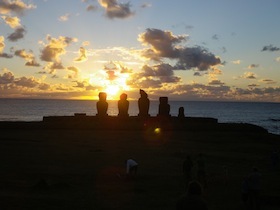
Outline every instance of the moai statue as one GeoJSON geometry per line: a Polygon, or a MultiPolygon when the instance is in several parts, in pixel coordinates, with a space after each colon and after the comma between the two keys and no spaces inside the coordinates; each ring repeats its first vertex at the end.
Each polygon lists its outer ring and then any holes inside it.
{"type": "Polygon", "coordinates": [[[148,112],[149,112],[150,99],[149,101],[148,96],[148,95],[144,90],[140,89],[140,98],[138,100],[138,104],[139,112],[138,116],[142,117],[146,117],[150,116],[148,112]]]}
{"type": "Polygon", "coordinates": [[[109,115],[107,114],[108,106],[108,102],[106,101],[107,95],[105,92],[100,92],[99,95],[99,100],[96,104],[97,108],[97,116],[99,116],[103,117],[109,115]]]}
{"type": "Polygon", "coordinates": [[[159,108],[158,116],[169,117],[170,115],[170,105],[168,103],[168,97],[160,97],[159,100],[160,101],[159,108]]]}
{"type": "Polygon", "coordinates": [[[184,107],[179,107],[179,111],[178,116],[180,118],[184,118],[185,116],[184,111],[184,107]]]}
{"type": "Polygon", "coordinates": [[[124,93],[120,95],[120,100],[118,102],[118,108],[119,112],[118,116],[123,117],[128,117],[129,115],[128,116],[129,101],[127,99],[127,94],[124,93]]]}

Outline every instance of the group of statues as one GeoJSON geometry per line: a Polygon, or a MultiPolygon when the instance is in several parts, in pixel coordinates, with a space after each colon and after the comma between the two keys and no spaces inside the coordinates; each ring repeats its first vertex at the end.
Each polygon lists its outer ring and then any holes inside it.
{"type": "MultiPolygon", "coordinates": [[[[149,111],[150,101],[148,97],[148,95],[144,90],[140,89],[140,97],[138,100],[138,104],[139,112],[138,116],[141,117],[149,117],[149,111]]],[[[99,100],[96,105],[97,107],[97,116],[104,117],[104,116],[108,116],[107,112],[108,108],[108,102],[106,101],[107,95],[105,92],[100,92],[99,95],[99,100]]],[[[119,110],[118,116],[121,117],[127,117],[129,116],[128,112],[129,106],[129,102],[127,99],[127,94],[124,93],[120,95],[120,99],[118,102],[118,112],[119,110]]],[[[158,116],[161,117],[167,117],[171,116],[170,113],[170,106],[168,103],[168,97],[160,97],[159,100],[160,104],[159,105],[159,109],[158,116]]],[[[184,108],[180,106],[178,117],[184,117],[184,108]]]]}

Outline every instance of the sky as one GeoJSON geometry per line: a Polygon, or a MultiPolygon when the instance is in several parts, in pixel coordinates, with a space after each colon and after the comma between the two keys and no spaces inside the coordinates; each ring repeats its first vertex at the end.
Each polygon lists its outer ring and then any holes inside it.
{"type": "Polygon", "coordinates": [[[139,90],[143,89],[153,101],[162,96],[168,96],[169,100],[194,101],[253,101],[280,102],[280,0],[174,0],[170,1],[156,0],[53,0],[0,0],[0,98],[79,99],[97,100],[99,92],[106,92],[109,100],[118,100],[121,93],[126,93],[129,100],[136,100],[140,97],[139,90]]]}

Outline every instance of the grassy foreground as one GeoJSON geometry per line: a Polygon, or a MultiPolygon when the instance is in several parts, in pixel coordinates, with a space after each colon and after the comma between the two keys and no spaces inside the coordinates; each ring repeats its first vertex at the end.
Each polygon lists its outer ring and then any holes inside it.
{"type": "Polygon", "coordinates": [[[280,209],[275,199],[280,196],[279,170],[272,170],[270,156],[273,150],[280,148],[280,136],[262,133],[228,131],[224,132],[212,131],[194,132],[181,130],[177,131],[163,131],[156,133],[151,130],[116,130],[62,129],[2,129],[0,140],[0,209],[112,209],[162,209],[160,210],[175,209],[176,202],[184,191],[184,183],[182,175],[182,163],[187,154],[191,155],[194,161],[200,152],[206,156],[208,188],[204,190],[204,197],[210,209],[217,210],[228,210],[245,209],[241,199],[241,183],[244,176],[251,172],[253,166],[257,166],[262,174],[262,194],[266,199],[261,210],[276,210],[280,209]],[[136,180],[128,181],[116,175],[125,173],[124,161],[128,158],[132,158],[139,162],[139,172],[136,180]],[[227,177],[224,169],[226,165],[228,172],[227,177]]]}

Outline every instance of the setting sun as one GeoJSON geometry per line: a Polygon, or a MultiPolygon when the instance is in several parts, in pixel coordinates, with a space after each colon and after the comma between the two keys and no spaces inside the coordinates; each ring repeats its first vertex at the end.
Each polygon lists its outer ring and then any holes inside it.
{"type": "Polygon", "coordinates": [[[110,96],[114,98],[115,98],[117,94],[120,90],[120,87],[117,85],[115,85],[111,84],[113,85],[108,85],[105,90],[105,91],[110,98],[110,96]]]}

